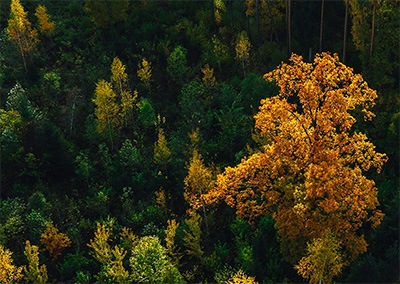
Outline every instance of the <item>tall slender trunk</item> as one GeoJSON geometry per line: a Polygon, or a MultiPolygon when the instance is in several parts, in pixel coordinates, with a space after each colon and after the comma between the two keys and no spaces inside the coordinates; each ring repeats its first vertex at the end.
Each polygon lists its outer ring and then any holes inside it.
{"type": "Polygon", "coordinates": [[[259,15],[259,0],[256,0],[256,18],[257,34],[257,42],[259,46],[261,43],[260,32],[259,15]]]}
{"type": "Polygon", "coordinates": [[[374,42],[375,32],[375,24],[376,12],[376,8],[377,4],[376,0],[374,0],[373,3],[373,16],[372,23],[371,38],[370,53],[370,57],[374,56],[373,55],[374,42]]]}
{"type": "Polygon", "coordinates": [[[268,10],[272,25],[275,35],[280,51],[282,51],[281,45],[279,39],[276,28],[274,20],[269,4],[269,0],[265,0],[265,1],[267,5],[268,10]]]}
{"type": "Polygon", "coordinates": [[[25,56],[23,50],[21,39],[20,35],[17,29],[16,28],[17,38],[18,36],[18,41],[22,58],[23,59],[23,63],[25,71],[28,72],[26,63],[25,56]]]}
{"type": "Polygon", "coordinates": [[[291,43],[291,0],[286,0],[286,16],[287,34],[287,40],[288,54],[290,58],[292,52],[291,43]]]}
{"type": "Polygon", "coordinates": [[[321,14],[320,31],[320,35],[319,50],[320,54],[322,52],[322,48],[323,32],[323,26],[324,10],[324,4],[325,0],[322,0],[321,7],[321,14]]]}
{"type": "Polygon", "coordinates": [[[348,20],[348,16],[349,0],[346,0],[345,18],[344,29],[343,49],[343,63],[347,62],[346,61],[346,54],[347,40],[347,36],[348,20]]]}

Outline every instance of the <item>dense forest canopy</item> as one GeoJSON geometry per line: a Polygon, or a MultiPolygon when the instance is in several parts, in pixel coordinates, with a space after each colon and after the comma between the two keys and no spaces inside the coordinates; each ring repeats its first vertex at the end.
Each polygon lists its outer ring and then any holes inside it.
{"type": "Polygon", "coordinates": [[[0,2],[0,123],[1,137],[0,231],[0,283],[94,283],[290,283],[309,282],[384,283],[399,282],[399,128],[400,0],[380,0],[306,1],[301,0],[113,1],[80,0],[60,1],[5,0],[0,2]]]}

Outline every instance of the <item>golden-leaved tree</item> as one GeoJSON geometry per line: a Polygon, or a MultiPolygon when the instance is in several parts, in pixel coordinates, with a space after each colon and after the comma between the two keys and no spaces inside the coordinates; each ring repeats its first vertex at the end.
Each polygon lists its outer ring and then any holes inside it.
{"type": "Polygon", "coordinates": [[[235,168],[227,167],[224,172],[217,177],[216,186],[193,204],[195,208],[222,200],[235,209],[238,215],[247,218],[251,222],[261,215],[270,214],[275,221],[275,227],[280,235],[282,251],[292,263],[297,263],[305,253],[307,243],[319,237],[329,229],[336,237],[341,248],[343,260],[347,264],[366,250],[367,244],[359,229],[363,226],[370,226],[374,228],[380,224],[384,214],[378,209],[377,189],[373,180],[368,179],[364,174],[372,167],[380,171],[382,165],[387,159],[385,154],[376,153],[374,146],[363,133],[354,130],[355,116],[364,114],[364,119],[371,119],[374,115],[369,109],[377,96],[376,91],[372,90],[359,74],[354,74],[352,69],[339,62],[338,56],[324,53],[316,55],[313,63],[304,63],[301,56],[292,55],[289,64],[283,63],[276,69],[264,75],[265,80],[275,81],[280,90],[278,95],[261,101],[260,111],[255,116],[255,126],[269,142],[262,150],[244,159],[235,168]]]}
{"type": "Polygon", "coordinates": [[[48,13],[47,14],[47,9],[46,7],[42,5],[38,5],[38,7],[36,9],[35,15],[37,16],[39,24],[39,28],[40,32],[48,36],[50,36],[54,33],[55,27],[55,26],[54,22],[50,20],[50,17],[48,13]]]}
{"type": "Polygon", "coordinates": [[[9,36],[9,40],[14,42],[19,48],[22,57],[25,70],[27,71],[26,60],[26,55],[32,52],[35,48],[38,41],[38,34],[36,29],[32,29],[31,24],[27,18],[27,12],[25,12],[23,7],[18,0],[12,0],[10,8],[10,17],[8,23],[7,32],[9,36]]]}
{"type": "Polygon", "coordinates": [[[12,253],[12,252],[0,245],[0,283],[10,284],[14,283],[18,283],[22,278],[23,276],[21,272],[22,272],[23,267],[18,267],[13,264],[12,253]]]}

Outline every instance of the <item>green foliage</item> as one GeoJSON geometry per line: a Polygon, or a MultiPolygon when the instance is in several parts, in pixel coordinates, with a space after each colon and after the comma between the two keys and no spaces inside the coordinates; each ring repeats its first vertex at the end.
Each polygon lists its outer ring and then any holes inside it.
{"type": "Polygon", "coordinates": [[[179,45],[172,51],[168,58],[168,65],[166,70],[167,72],[176,83],[181,84],[187,81],[187,74],[189,70],[189,68],[187,65],[187,60],[186,58],[187,54],[187,50],[183,47],[179,45]]]}
{"type": "Polygon", "coordinates": [[[162,247],[158,238],[153,236],[146,236],[141,238],[138,243],[132,251],[132,255],[130,259],[130,265],[132,269],[132,273],[131,276],[133,281],[144,283],[182,283],[183,279],[176,267],[172,265],[171,261],[167,255],[164,247],[162,247]]]}

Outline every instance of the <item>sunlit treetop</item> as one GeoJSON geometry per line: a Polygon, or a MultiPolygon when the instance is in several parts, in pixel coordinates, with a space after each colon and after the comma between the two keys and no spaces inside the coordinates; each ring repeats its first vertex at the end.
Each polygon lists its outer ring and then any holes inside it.
{"type": "Polygon", "coordinates": [[[269,214],[276,220],[275,226],[282,240],[282,248],[289,260],[297,262],[304,253],[307,242],[320,236],[321,232],[331,229],[338,239],[345,252],[344,256],[345,260],[352,260],[361,253],[366,251],[367,244],[359,230],[365,224],[375,227],[379,225],[383,215],[378,208],[377,191],[374,181],[366,178],[363,174],[373,166],[379,172],[383,164],[387,159],[385,154],[376,153],[374,146],[364,134],[353,130],[356,112],[363,113],[366,120],[374,116],[370,110],[377,95],[368,85],[359,74],[354,74],[352,69],[339,62],[338,56],[324,53],[317,55],[313,63],[303,63],[301,56],[293,55],[289,64],[283,63],[273,71],[264,75],[265,79],[276,83],[280,89],[278,95],[261,101],[260,111],[255,116],[255,126],[269,142],[264,146],[262,151],[242,160],[238,166],[226,168],[224,173],[218,176],[216,186],[209,193],[202,196],[202,201],[193,204],[195,208],[200,206],[203,201],[208,204],[223,200],[230,206],[236,208],[238,215],[248,218],[250,222],[255,221],[261,215],[269,214]]]}

